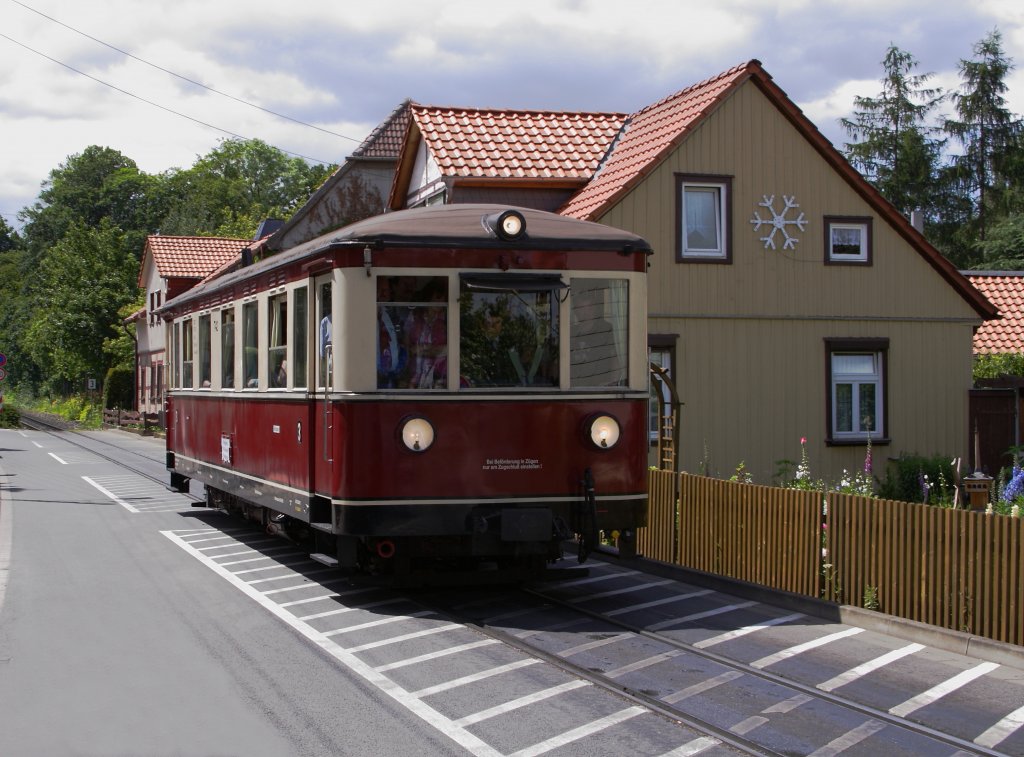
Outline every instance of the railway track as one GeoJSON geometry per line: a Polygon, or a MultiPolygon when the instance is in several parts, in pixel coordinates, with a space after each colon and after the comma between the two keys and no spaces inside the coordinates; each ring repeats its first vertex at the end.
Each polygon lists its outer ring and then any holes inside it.
{"type": "MultiPolygon", "coordinates": [[[[870,634],[642,572],[623,564],[595,562],[591,576],[509,590],[467,588],[402,592],[384,587],[352,585],[342,573],[325,569],[285,541],[269,538],[252,524],[216,517],[197,529],[166,534],[175,544],[356,671],[369,670],[371,679],[412,709],[428,704],[436,712],[459,711],[443,722],[473,754],[540,753],[534,749],[501,749],[495,740],[474,730],[499,718],[512,717],[541,701],[556,702],[585,686],[589,696],[622,704],[605,718],[619,728],[639,717],[662,744],[677,744],[664,753],[687,754],[702,750],[751,754],[1021,754],[1024,742],[1011,714],[999,721],[1003,725],[960,732],[917,706],[927,687],[893,705],[892,699],[843,694],[856,679],[851,670],[838,668],[822,681],[824,666],[792,666],[806,654],[858,643],[870,634]],[[519,670],[540,664],[555,681],[548,689],[473,711],[479,698],[460,699],[454,694],[488,679],[487,666],[493,656],[515,658],[498,673],[511,693],[527,686],[519,670]],[[492,657],[474,657],[486,643],[492,651],[492,657]]],[[[150,472],[155,461],[116,443],[78,434],[59,433],[61,438],[154,481],[166,482],[150,472]]],[[[62,431],[30,418],[31,427],[57,434],[62,431]]],[[[594,724],[566,725],[568,733],[585,733],[594,724]]],[[[1015,693],[1024,702],[1018,673],[1015,693]]],[[[1008,685],[1005,679],[991,680],[992,687],[1008,685]]],[[[489,690],[480,703],[496,695],[489,690]]]]}

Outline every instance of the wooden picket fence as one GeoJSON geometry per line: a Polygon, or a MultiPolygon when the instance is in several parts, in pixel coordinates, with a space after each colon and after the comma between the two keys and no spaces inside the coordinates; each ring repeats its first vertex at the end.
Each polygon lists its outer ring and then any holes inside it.
{"type": "Polygon", "coordinates": [[[148,433],[162,429],[162,418],[160,413],[145,413],[114,408],[115,409],[103,409],[103,425],[124,429],[139,430],[144,433],[148,433]]]}
{"type": "Polygon", "coordinates": [[[887,614],[1024,646],[1024,519],[835,493],[813,492],[745,484],[665,471],[651,471],[649,523],[638,532],[638,551],[648,558],[817,598],[874,609],[887,614]]]}

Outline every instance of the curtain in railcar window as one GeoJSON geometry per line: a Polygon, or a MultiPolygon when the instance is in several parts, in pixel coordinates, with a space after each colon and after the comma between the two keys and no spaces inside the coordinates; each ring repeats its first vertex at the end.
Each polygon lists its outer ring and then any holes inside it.
{"type": "Polygon", "coordinates": [[[243,305],[243,372],[244,388],[257,388],[259,384],[258,371],[259,366],[258,343],[258,310],[256,301],[243,305]]]}
{"type": "Polygon", "coordinates": [[[235,353],[235,314],[233,309],[221,310],[221,384],[223,389],[234,389],[235,353]]]}
{"type": "Polygon", "coordinates": [[[293,292],[293,332],[292,349],[293,353],[291,370],[293,387],[304,388],[308,386],[307,361],[307,316],[308,310],[307,287],[300,287],[293,292]]]}
{"type": "Polygon", "coordinates": [[[268,350],[269,384],[270,388],[282,388],[287,386],[287,372],[288,368],[286,360],[288,327],[287,320],[287,294],[281,294],[270,299],[268,313],[268,350]]]}
{"type": "Polygon", "coordinates": [[[211,344],[211,316],[207,314],[199,317],[198,321],[199,333],[198,339],[199,343],[199,386],[203,388],[211,388],[212,353],[211,344]]]}
{"type": "Polygon", "coordinates": [[[185,319],[182,324],[182,388],[192,388],[194,379],[193,375],[194,353],[192,319],[185,319]]]}

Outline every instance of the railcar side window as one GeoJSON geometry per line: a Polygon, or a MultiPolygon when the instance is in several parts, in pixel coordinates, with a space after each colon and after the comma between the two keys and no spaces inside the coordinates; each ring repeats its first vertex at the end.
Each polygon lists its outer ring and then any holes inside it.
{"type": "Polygon", "coordinates": [[[180,353],[180,323],[174,322],[172,327],[170,364],[171,368],[171,373],[170,380],[172,388],[180,388],[180,367],[178,364],[178,357],[180,353]]]}
{"type": "Polygon", "coordinates": [[[503,284],[496,279],[492,281],[477,280],[464,276],[461,283],[460,302],[461,385],[472,388],[495,387],[550,387],[558,385],[559,306],[558,293],[564,286],[560,281],[539,277],[503,284]]]}
{"type": "Polygon", "coordinates": [[[211,388],[212,364],[211,331],[211,316],[207,314],[200,316],[198,320],[199,364],[199,387],[206,388],[211,388]]]}
{"type": "Polygon", "coordinates": [[[287,294],[282,294],[269,299],[268,315],[268,350],[269,384],[270,388],[281,388],[287,386],[287,337],[288,333],[287,314],[287,294]]]}
{"type": "Polygon", "coordinates": [[[305,388],[308,384],[307,361],[307,321],[308,303],[307,299],[308,287],[301,287],[294,290],[293,319],[293,330],[292,385],[297,388],[305,388]]]}
{"type": "Polygon", "coordinates": [[[243,306],[243,388],[257,388],[259,384],[258,371],[258,307],[256,302],[250,302],[243,306]]]}
{"type": "Polygon", "coordinates": [[[233,309],[226,309],[221,311],[221,386],[225,389],[234,389],[235,353],[235,314],[233,309]]]}
{"type": "Polygon", "coordinates": [[[185,319],[182,324],[182,388],[193,388],[193,376],[194,354],[192,319],[185,319]]]}
{"type": "Polygon", "coordinates": [[[377,279],[377,381],[378,388],[443,389],[447,387],[447,366],[448,278],[440,276],[382,276],[377,279]]]}
{"type": "Polygon", "coordinates": [[[572,280],[571,295],[570,373],[572,386],[585,387],[624,386],[627,382],[628,338],[628,282],[624,280],[577,278],[572,280]]]}

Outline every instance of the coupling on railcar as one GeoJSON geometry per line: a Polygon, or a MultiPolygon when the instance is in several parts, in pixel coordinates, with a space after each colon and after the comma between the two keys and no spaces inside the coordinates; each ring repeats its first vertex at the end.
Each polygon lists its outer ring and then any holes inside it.
{"type": "Polygon", "coordinates": [[[560,556],[562,541],[576,537],[582,559],[601,533],[618,534],[627,553],[636,528],[645,524],[647,450],[646,241],[626,232],[539,211],[480,205],[452,205],[396,212],[363,221],[201,285],[165,305],[172,370],[168,407],[168,466],[178,487],[194,478],[205,485],[209,505],[243,512],[268,528],[310,542],[320,561],[369,572],[414,575],[442,565],[463,575],[484,566],[516,575],[535,573],[560,556]]]}

